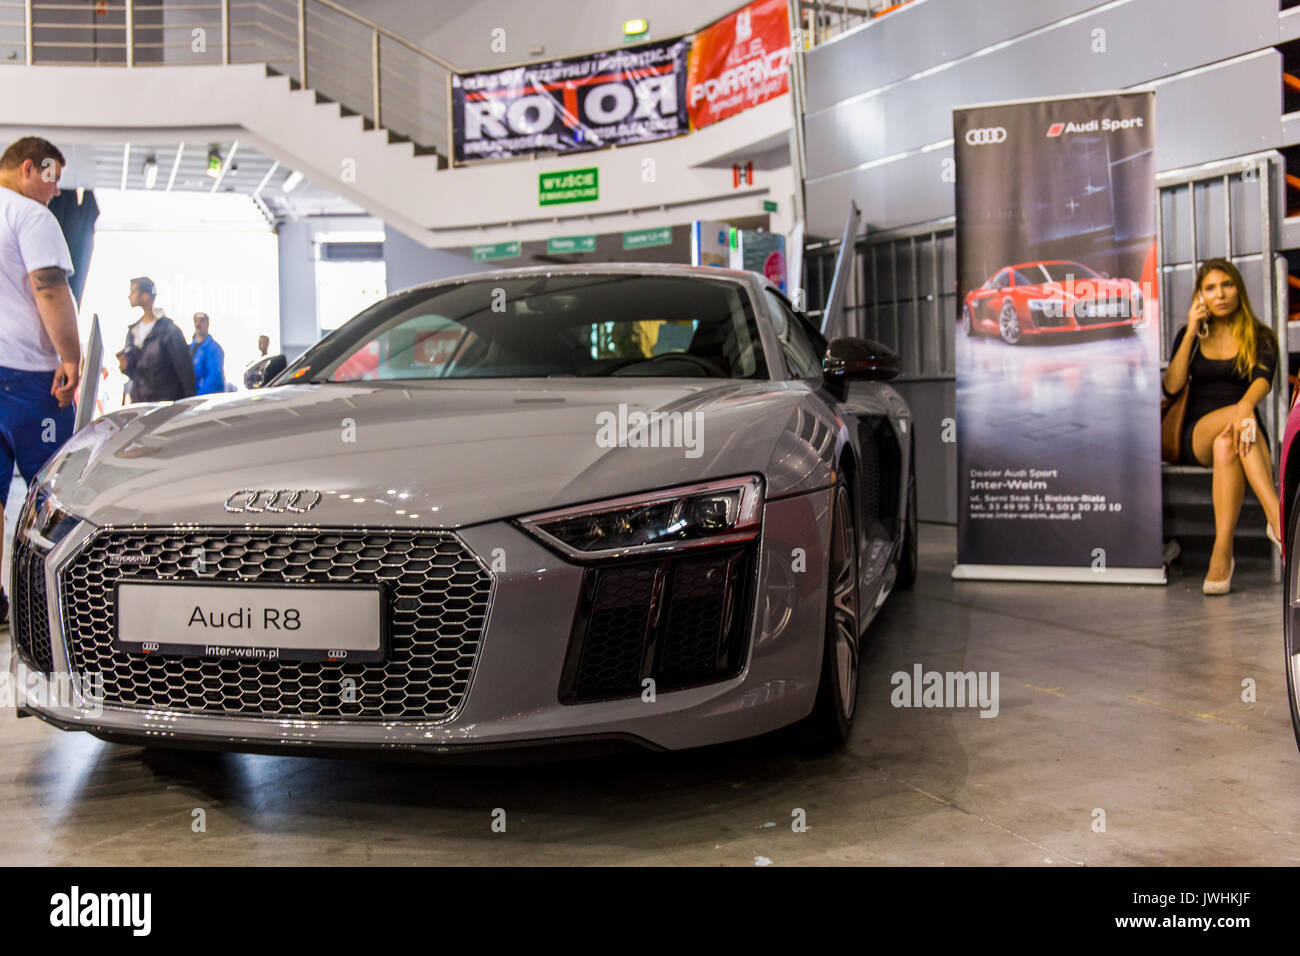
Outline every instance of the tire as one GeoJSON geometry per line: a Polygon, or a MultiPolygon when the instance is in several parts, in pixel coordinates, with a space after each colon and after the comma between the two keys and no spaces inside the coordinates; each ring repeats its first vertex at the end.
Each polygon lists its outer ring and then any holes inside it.
{"type": "Polygon", "coordinates": [[[1300,557],[1295,549],[1300,546],[1300,495],[1294,495],[1287,513],[1286,541],[1285,550],[1286,558],[1283,565],[1284,605],[1284,667],[1286,675],[1289,706],[1296,743],[1300,748],[1300,710],[1297,705],[1300,688],[1300,615],[1300,595],[1293,593],[1291,564],[1300,557]]]}
{"type": "Polygon", "coordinates": [[[859,623],[857,582],[859,562],[851,493],[841,474],[832,491],[825,622],[821,677],[812,713],[797,727],[803,749],[809,752],[824,753],[841,748],[848,738],[856,713],[861,641],[859,623]]]}
{"type": "Polygon", "coordinates": [[[1021,343],[1023,333],[1020,325],[1019,316],[1012,301],[1006,300],[999,311],[999,331],[1002,338],[1007,344],[1014,345],[1021,343]]]}
{"type": "Polygon", "coordinates": [[[976,331],[972,312],[969,305],[963,305],[961,317],[962,322],[966,330],[967,337],[972,338],[976,337],[976,331]]]}
{"type": "MultiPolygon", "coordinates": [[[[898,590],[908,590],[912,588],[916,580],[919,563],[919,548],[916,509],[916,480],[914,471],[909,475],[908,482],[907,513],[894,588],[898,590]]],[[[914,467],[915,459],[913,450],[912,463],[914,467]]]]}

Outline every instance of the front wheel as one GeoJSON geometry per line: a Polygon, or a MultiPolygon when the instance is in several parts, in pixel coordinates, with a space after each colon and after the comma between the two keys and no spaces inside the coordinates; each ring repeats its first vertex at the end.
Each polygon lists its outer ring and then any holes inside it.
{"type": "Polygon", "coordinates": [[[849,489],[841,475],[832,491],[824,644],[820,682],[813,710],[800,727],[806,749],[816,752],[826,752],[843,746],[851,730],[856,710],[860,644],[858,601],[858,558],[857,535],[849,489]]]}
{"type": "Polygon", "coordinates": [[[961,315],[961,324],[965,327],[967,338],[973,338],[977,335],[974,323],[973,314],[969,304],[964,304],[961,315]]]}

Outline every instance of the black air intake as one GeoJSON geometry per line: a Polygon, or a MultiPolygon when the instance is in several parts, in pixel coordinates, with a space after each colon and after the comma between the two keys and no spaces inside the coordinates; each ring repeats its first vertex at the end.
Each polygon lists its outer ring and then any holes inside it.
{"type": "Polygon", "coordinates": [[[558,696],[564,704],[640,696],[645,678],[654,679],[656,693],[723,680],[735,676],[742,666],[751,616],[754,545],[649,560],[603,565],[587,570],[558,696]]]}

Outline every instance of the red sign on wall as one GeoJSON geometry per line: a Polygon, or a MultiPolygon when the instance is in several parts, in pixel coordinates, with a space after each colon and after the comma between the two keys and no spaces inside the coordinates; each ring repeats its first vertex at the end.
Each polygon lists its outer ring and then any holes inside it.
{"type": "Polygon", "coordinates": [[[748,5],[711,25],[696,35],[690,49],[687,78],[688,109],[692,128],[699,129],[788,92],[788,64],[792,55],[786,0],[756,0],[748,5]]]}

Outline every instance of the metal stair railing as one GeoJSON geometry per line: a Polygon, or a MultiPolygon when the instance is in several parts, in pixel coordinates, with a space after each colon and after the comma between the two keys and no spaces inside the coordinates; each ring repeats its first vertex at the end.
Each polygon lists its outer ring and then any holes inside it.
{"type": "Polygon", "coordinates": [[[259,63],[317,94],[318,100],[338,102],[344,115],[361,115],[367,127],[388,130],[391,140],[410,140],[418,151],[449,155],[449,79],[456,67],[442,57],[329,0],[0,0],[0,62],[34,65],[167,66],[259,63]]]}

